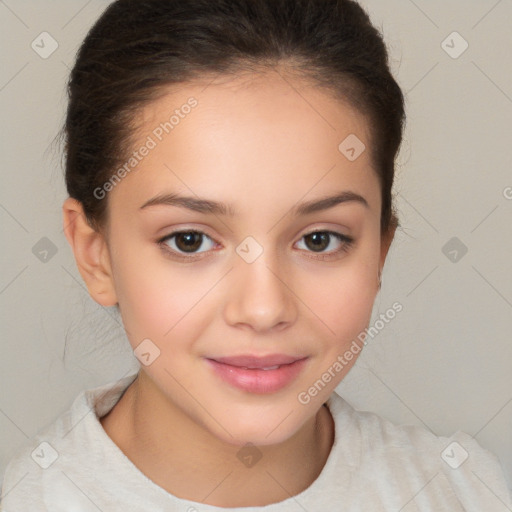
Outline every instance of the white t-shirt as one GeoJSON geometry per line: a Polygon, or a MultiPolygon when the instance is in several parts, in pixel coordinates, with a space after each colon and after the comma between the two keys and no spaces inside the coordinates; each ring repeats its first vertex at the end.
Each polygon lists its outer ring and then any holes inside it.
{"type": "Polygon", "coordinates": [[[512,502],[498,459],[468,435],[459,431],[450,438],[436,436],[420,426],[397,426],[373,413],[357,411],[334,392],[326,402],[335,422],[335,440],[322,472],[306,490],[281,502],[263,507],[221,508],[177,498],[160,487],[142,473],[124,454],[105,432],[99,419],[112,409],[137,373],[81,393],[74,401],[70,409],[18,451],[6,468],[3,484],[2,512],[105,512],[109,511],[136,512],[149,511],[212,512],[224,510],[250,512],[260,510],[268,512],[376,512],[380,511],[405,512],[504,512],[512,510],[512,502]]]}

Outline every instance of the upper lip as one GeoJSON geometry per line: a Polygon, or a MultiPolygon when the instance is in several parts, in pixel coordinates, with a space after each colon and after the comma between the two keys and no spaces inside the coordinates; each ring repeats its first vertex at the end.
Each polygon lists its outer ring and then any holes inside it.
{"type": "Polygon", "coordinates": [[[208,358],[217,362],[237,367],[258,368],[266,368],[281,365],[290,364],[306,358],[305,356],[293,356],[282,354],[274,354],[266,356],[242,355],[236,356],[208,358]]]}

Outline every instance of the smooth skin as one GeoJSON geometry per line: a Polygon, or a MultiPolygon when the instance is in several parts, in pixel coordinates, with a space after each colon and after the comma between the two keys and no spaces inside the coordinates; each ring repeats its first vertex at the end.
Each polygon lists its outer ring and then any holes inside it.
{"type": "Polygon", "coordinates": [[[179,84],[138,113],[132,147],[139,148],[162,122],[194,96],[199,104],[174,127],[107,196],[109,217],[104,230],[97,232],[87,224],[80,203],[69,197],[63,204],[65,233],[91,297],[102,306],[118,305],[132,349],[148,338],[161,352],[149,366],[141,365],[140,373],[108,415],[100,420],[105,431],[135,465],[154,482],[177,497],[223,507],[262,506],[289,498],[310,486],[324,467],[334,440],[334,424],[329,410],[322,405],[357,360],[356,356],[306,405],[298,401],[299,393],[307,391],[368,326],[379,285],[378,277],[395,232],[380,233],[381,192],[377,175],[372,167],[366,118],[323,90],[282,71],[276,70],[205,83],[179,84]],[[223,382],[211,369],[204,358],[253,354],[261,356],[278,353],[309,358],[301,374],[286,387],[274,393],[248,393],[223,382]],[[237,216],[192,211],[173,205],[140,206],[156,195],[174,193],[231,204],[237,216]],[[323,198],[346,190],[362,196],[369,205],[349,200],[330,208],[305,215],[292,214],[298,204],[323,198]],[[349,161],[337,147],[351,133],[365,143],[367,149],[354,161],[349,161]],[[253,263],[247,263],[235,250],[250,235],[264,251],[253,263]],[[180,236],[158,242],[175,231],[193,229],[206,233],[191,254],[180,236]],[[236,455],[247,442],[257,446],[263,457],[250,469],[236,455]],[[307,235],[314,231],[332,231],[354,238],[352,246],[331,236],[319,248],[307,235]]]}

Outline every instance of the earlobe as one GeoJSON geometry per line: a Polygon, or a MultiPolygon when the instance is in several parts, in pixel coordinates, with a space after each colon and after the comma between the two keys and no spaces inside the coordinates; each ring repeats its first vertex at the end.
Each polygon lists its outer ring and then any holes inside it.
{"type": "Polygon", "coordinates": [[[111,306],[117,304],[117,297],[115,291],[109,252],[107,244],[103,234],[93,229],[87,221],[81,203],[75,199],[69,198],[63,202],[63,225],[65,235],[73,251],[78,269],[85,283],[92,298],[98,303],[104,306],[111,306]]]}

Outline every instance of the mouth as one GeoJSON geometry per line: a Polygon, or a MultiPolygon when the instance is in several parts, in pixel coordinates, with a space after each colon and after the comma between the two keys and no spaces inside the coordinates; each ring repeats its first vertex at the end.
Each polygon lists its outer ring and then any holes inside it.
{"type": "Polygon", "coordinates": [[[214,372],[216,376],[229,385],[247,392],[264,394],[278,391],[289,385],[302,371],[308,359],[306,356],[291,356],[280,354],[275,354],[262,357],[247,355],[213,358],[206,358],[207,362],[214,372]]]}

